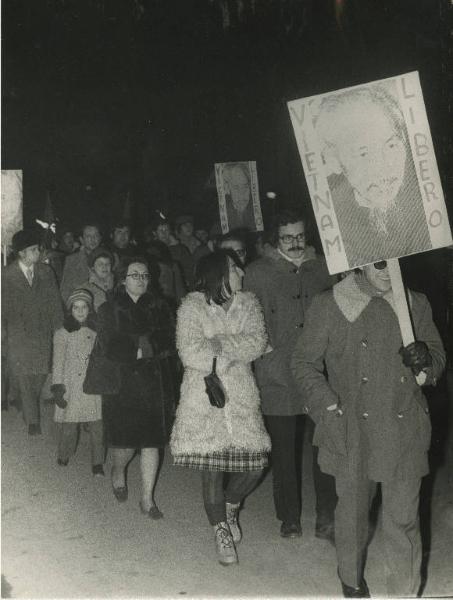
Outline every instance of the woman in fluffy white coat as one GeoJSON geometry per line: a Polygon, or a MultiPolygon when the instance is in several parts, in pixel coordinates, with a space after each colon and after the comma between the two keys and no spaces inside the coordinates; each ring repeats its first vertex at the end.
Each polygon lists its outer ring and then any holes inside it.
{"type": "Polygon", "coordinates": [[[218,558],[221,563],[227,565],[237,562],[236,545],[242,536],[237,520],[240,503],[256,485],[267,463],[270,441],[263,422],[258,391],[251,368],[251,362],[263,353],[267,340],[261,307],[253,293],[241,292],[243,271],[235,253],[231,251],[221,250],[202,258],[197,267],[197,291],[187,295],[179,308],[177,324],[177,348],[185,369],[181,390],[181,396],[171,438],[171,447],[175,464],[201,470],[204,506],[210,523],[214,528],[218,558]],[[214,357],[218,357],[216,370],[225,392],[225,406],[221,409],[211,405],[205,389],[204,377],[210,373],[214,357]],[[224,491],[224,475],[229,472],[228,483],[224,491]]]}

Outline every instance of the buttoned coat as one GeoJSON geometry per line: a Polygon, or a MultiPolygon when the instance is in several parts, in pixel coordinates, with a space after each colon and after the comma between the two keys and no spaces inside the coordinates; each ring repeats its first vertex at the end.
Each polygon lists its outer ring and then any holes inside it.
{"type": "MultiPolygon", "coordinates": [[[[306,410],[316,423],[313,443],[319,447],[319,464],[324,472],[337,476],[352,474],[360,459],[365,461],[369,479],[382,482],[397,479],[419,478],[428,472],[427,452],[430,444],[431,425],[426,399],[410,368],[405,367],[399,354],[402,343],[399,325],[390,294],[387,299],[363,295],[356,284],[355,275],[351,274],[329,291],[315,298],[307,314],[306,326],[298,340],[292,360],[292,371],[304,398],[306,410]],[[326,409],[336,404],[340,406],[341,412],[326,409]]],[[[441,375],[445,362],[445,355],[440,337],[433,322],[429,303],[424,295],[410,292],[410,301],[416,339],[424,341],[428,346],[434,363],[428,372],[426,384],[431,384],[441,375]]]]}
{"type": "Polygon", "coordinates": [[[270,439],[265,429],[261,412],[259,394],[251,368],[251,362],[262,353],[266,344],[266,337],[262,310],[255,296],[249,292],[237,292],[228,312],[214,303],[208,304],[203,293],[193,291],[184,298],[178,311],[177,330],[177,346],[184,368],[184,373],[179,404],[171,438],[171,448],[173,455],[190,454],[204,454],[222,451],[234,447],[239,449],[258,452],[270,450],[270,439]],[[204,377],[210,373],[214,356],[218,356],[216,370],[226,394],[225,407],[220,409],[211,405],[205,390],[204,377]],[[214,336],[221,347],[220,354],[215,352],[214,336]]]}
{"type": "Polygon", "coordinates": [[[305,321],[305,313],[311,303],[313,296],[329,288],[336,282],[337,278],[329,275],[324,259],[316,255],[313,248],[306,247],[306,259],[299,268],[275,250],[268,256],[253,262],[247,267],[244,280],[244,289],[252,291],[257,297],[263,309],[270,350],[255,361],[255,372],[261,395],[263,411],[265,415],[295,415],[303,412],[303,403],[290,369],[290,362],[293,350],[300,331],[305,321]]]}
{"type": "Polygon", "coordinates": [[[87,326],[83,326],[78,330],[69,332],[63,327],[57,330],[54,335],[54,344],[52,378],[52,384],[63,384],[66,390],[64,396],[68,404],[63,410],[56,405],[54,418],[55,422],[86,422],[100,420],[102,417],[101,396],[85,394],[82,389],[90,354],[93,348],[97,333],[87,326]]]}
{"type": "Polygon", "coordinates": [[[7,355],[8,367],[17,375],[48,374],[51,369],[52,341],[54,331],[61,326],[63,319],[63,313],[61,299],[52,269],[47,265],[39,263],[34,266],[34,275],[32,285],[30,286],[16,259],[4,270],[2,285],[2,324],[7,345],[7,355]]]}

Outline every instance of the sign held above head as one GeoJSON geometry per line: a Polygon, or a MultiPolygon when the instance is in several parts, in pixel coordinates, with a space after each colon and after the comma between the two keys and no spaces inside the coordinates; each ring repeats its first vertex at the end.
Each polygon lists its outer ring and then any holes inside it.
{"type": "Polygon", "coordinates": [[[450,245],[452,238],[418,73],[413,72],[390,78],[289,102],[288,107],[329,271],[333,274],[382,260],[392,259],[450,245]]]}
{"type": "Polygon", "coordinates": [[[218,163],[214,164],[217,191],[218,195],[220,223],[223,234],[235,229],[246,228],[252,231],[263,231],[263,221],[260,202],[257,172],[255,161],[240,161],[227,163],[218,163]]]}

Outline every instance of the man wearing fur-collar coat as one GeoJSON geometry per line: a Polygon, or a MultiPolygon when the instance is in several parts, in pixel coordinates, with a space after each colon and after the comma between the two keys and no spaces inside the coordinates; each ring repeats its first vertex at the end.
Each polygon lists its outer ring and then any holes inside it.
{"type": "MultiPolygon", "coordinates": [[[[263,308],[269,343],[265,353],[255,363],[255,372],[261,396],[262,408],[272,443],[272,463],[274,498],[277,519],[282,522],[280,532],[283,538],[291,538],[301,536],[300,515],[301,510],[300,477],[301,444],[298,432],[303,421],[303,399],[293,379],[290,367],[290,361],[297,338],[305,322],[305,313],[314,295],[330,288],[337,279],[329,276],[324,259],[317,256],[314,249],[305,244],[305,220],[298,212],[284,211],[276,216],[272,227],[273,247],[266,256],[252,263],[247,267],[244,282],[244,289],[254,292],[263,308]]],[[[334,483],[332,478],[321,473],[315,460],[314,476],[317,499],[317,513],[316,536],[333,541],[333,514],[335,498],[334,483]]]]}
{"type": "Polygon", "coordinates": [[[335,515],[335,536],[339,575],[345,597],[370,597],[364,577],[364,567],[368,537],[368,513],[377,483],[381,482],[384,561],[388,594],[392,597],[416,596],[420,584],[421,548],[418,508],[421,479],[428,471],[427,453],[430,445],[431,426],[428,407],[420,385],[433,385],[445,366],[445,353],[437,330],[432,320],[431,309],[425,295],[409,292],[409,302],[417,341],[403,348],[400,330],[395,310],[390,278],[385,260],[349,275],[329,291],[316,298],[307,314],[306,326],[297,343],[292,360],[293,374],[306,400],[306,411],[316,423],[313,443],[319,447],[318,459],[322,471],[335,477],[338,500],[335,515]]]}

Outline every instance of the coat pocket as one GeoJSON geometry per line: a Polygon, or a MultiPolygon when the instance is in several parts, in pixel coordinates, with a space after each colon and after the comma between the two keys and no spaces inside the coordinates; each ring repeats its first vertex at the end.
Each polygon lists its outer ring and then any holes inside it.
{"type": "Polygon", "coordinates": [[[325,410],[325,413],[316,426],[313,440],[313,444],[335,455],[343,456],[347,456],[347,421],[345,413],[341,414],[336,411],[329,411],[325,410]]]}
{"type": "Polygon", "coordinates": [[[432,429],[428,405],[424,396],[420,398],[413,399],[407,409],[398,413],[397,417],[399,422],[401,452],[405,452],[416,447],[424,451],[428,451],[430,446],[432,429]]]}

